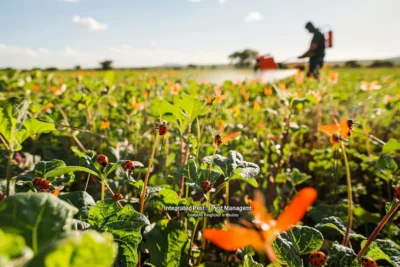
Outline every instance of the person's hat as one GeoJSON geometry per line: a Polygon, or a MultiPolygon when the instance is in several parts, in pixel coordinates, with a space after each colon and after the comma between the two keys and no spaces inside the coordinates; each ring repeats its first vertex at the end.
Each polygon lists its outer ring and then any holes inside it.
{"type": "Polygon", "coordinates": [[[310,22],[307,22],[306,26],[305,27],[306,29],[311,30],[315,29],[314,25],[310,22]]]}

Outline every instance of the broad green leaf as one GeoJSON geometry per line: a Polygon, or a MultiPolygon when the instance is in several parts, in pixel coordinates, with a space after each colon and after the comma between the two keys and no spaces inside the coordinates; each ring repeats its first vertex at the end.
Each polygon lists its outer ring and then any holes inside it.
{"type": "Polygon", "coordinates": [[[207,169],[198,169],[196,162],[194,159],[189,159],[186,165],[176,170],[173,174],[175,178],[180,180],[182,178],[180,177],[185,177],[185,183],[191,187],[192,188],[200,192],[204,191],[203,190],[201,186],[202,182],[206,180],[210,181],[212,185],[217,181],[221,174],[220,172],[213,170],[211,172],[207,169]]]}
{"type": "Polygon", "coordinates": [[[9,101],[5,100],[6,101],[0,101],[0,133],[11,147],[16,148],[20,146],[15,139],[14,135],[17,122],[17,120],[13,113],[13,107],[11,103],[9,101]]]}
{"type": "Polygon", "coordinates": [[[338,204],[336,205],[323,204],[319,204],[315,206],[314,206],[308,214],[310,215],[314,222],[318,223],[322,221],[322,219],[328,217],[332,216],[339,217],[343,222],[346,217],[347,219],[347,207],[343,205],[338,204]]]}
{"type": "MultiPolygon", "coordinates": [[[[214,158],[213,165],[221,169],[224,175],[226,181],[234,179],[239,179],[249,183],[250,184],[255,187],[259,186],[254,178],[261,171],[257,164],[245,161],[244,162],[243,156],[239,153],[235,151],[230,151],[228,158],[217,154],[214,158]]],[[[203,162],[210,164],[212,156],[208,156],[203,158],[203,162]]]]}
{"type": "Polygon", "coordinates": [[[294,168],[291,173],[290,178],[291,176],[291,180],[294,185],[299,185],[307,181],[307,180],[311,179],[311,176],[305,173],[300,172],[297,168],[294,168]]]}
{"type": "Polygon", "coordinates": [[[35,166],[33,170],[33,173],[35,177],[39,177],[44,178],[46,174],[47,173],[59,167],[62,167],[66,166],[65,162],[61,160],[53,159],[55,160],[47,161],[41,161],[35,164],[35,166]]]}
{"type": "Polygon", "coordinates": [[[248,255],[245,255],[243,267],[263,267],[263,265],[253,260],[252,256],[247,254],[248,255]]]}
{"type": "Polygon", "coordinates": [[[114,85],[115,81],[115,72],[113,71],[107,71],[104,78],[106,85],[110,87],[114,85]]]}
{"type": "Polygon", "coordinates": [[[85,266],[92,267],[108,267],[113,264],[117,251],[117,244],[113,242],[113,238],[111,234],[105,233],[98,233],[92,230],[82,232],[74,231],[65,238],[56,242],[51,243],[43,247],[39,252],[25,267],[34,267],[38,266],[55,267],[85,266]]]}
{"type": "Polygon", "coordinates": [[[303,263],[299,253],[298,249],[292,241],[290,241],[291,239],[288,235],[288,233],[282,233],[273,243],[273,248],[280,263],[285,264],[290,267],[294,267],[303,266],[303,263]]]}
{"type": "Polygon", "coordinates": [[[43,193],[39,194],[27,193],[18,193],[3,200],[0,203],[0,226],[6,233],[16,233],[22,235],[25,239],[27,243],[35,252],[48,242],[56,240],[62,235],[69,232],[71,228],[73,215],[77,212],[77,209],[64,201],[50,194],[43,193]]]}
{"type": "Polygon", "coordinates": [[[87,219],[88,217],[89,212],[92,206],[96,204],[94,200],[91,195],[86,192],[82,191],[76,191],[60,195],[59,198],[65,201],[79,209],[79,211],[75,216],[75,218],[80,219],[87,219]]]}
{"type": "Polygon", "coordinates": [[[157,194],[156,198],[161,200],[165,205],[172,206],[170,205],[176,206],[181,204],[185,202],[185,200],[179,197],[177,193],[174,191],[170,189],[163,189],[157,194]]]}
{"type": "Polygon", "coordinates": [[[383,170],[387,170],[393,173],[394,172],[397,170],[398,166],[392,156],[385,154],[381,154],[377,162],[378,166],[383,170]]]}
{"type": "Polygon", "coordinates": [[[16,138],[17,139],[19,143],[23,143],[24,141],[30,137],[33,137],[38,134],[51,132],[56,130],[55,126],[53,123],[49,123],[37,120],[38,119],[30,119],[26,121],[23,124],[24,129],[22,129],[15,134],[16,138]]]}
{"type": "Polygon", "coordinates": [[[70,173],[77,172],[85,172],[87,173],[98,177],[99,175],[99,173],[95,172],[92,170],[84,167],[76,166],[62,166],[64,167],[59,167],[52,170],[46,173],[44,177],[46,178],[50,178],[59,176],[70,173]]]}
{"type": "Polygon", "coordinates": [[[351,266],[351,265],[353,261],[356,257],[356,255],[352,249],[338,244],[339,243],[335,242],[329,252],[328,262],[327,263],[327,267],[336,267],[351,266]]]}
{"type": "Polygon", "coordinates": [[[396,151],[400,151],[400,142],[395,139],[391,138],[383,147],[382,152],[384,154],[392,154],[398,152],[396,151]]]}
{"type": "Polygon", "coordinates": [[[295,225],[291,231],[283,233],[274,241],[273,246],[275,252],[280,262],[288,264],[290,266],[302,266],[301,255],[309,254],[314,251],[319,250],[323,243],[323,237],[321,233],[317,230],[313,228],[306,226],[301,226],[295,225]]]}
{"type": "Polygon", "coordinates": [[[145,247],[149,250],[151,257],[149,261],[152,265],[159,266],[173,267],[180,266],[182,260],[186,265],[187,258],[184,256],[187,252],[188,237],[184,227],[178,222],[174,220],[162,220],[157,222],[156,226],[150,231],[146,237],[145,247]]]}
{"type": "Polygon", "coordinates": [[[187,117],[189,121],[189,123],[191,123],[195,120],[197,116],[205,115],[209,110],[209,108],[208,107],[204,105],[204,101],[192,97],[184,93],[181,93],[181,99],[176,99],[175,102],[183,111],[187,117]]]}
{"type": "MultiPolygon", "coordinates": [[[[385,260],[390,263],[392,264],[392,266],[396,267],[400,265],[400,246],[394,242],[390,240],[384,240],[378,239],[374,241],[373,241],[368,248],[366,253],[365,256],[373,258],[375,260],[385,260]]],[[[365,246],[366,240],[361,243],[361,247],[365,246]]]]}
{"type": "Polygon", "coordinates": [[[125,258],[127,266],[136,266],[138,259],[138,252],[137,254],[138,245],[142,239],[141,232],[142,227],[150,223],[148,219],[143,215],[135,211],[131,205],[127,205],[120,209],[115,201],[109,199],[104,201],[100,201],[90,209],[88,221],[92,226],[95,229],[101,232],[108,232],[113,234],[116,241],[122,250],[122,254],[125,258]]]}
{"type": "MultiPolygon", "coordinates": [[[[324,236],[325,237],[329,239],[342,238],[342,236],[344,236],[346,230],[346,226],[345,226],[340,218],[334,216],[330,216],[330,217],[325,218],[319,223],[314,227],[321,232],[324,236]]],[[[350,234],[350,238],[361,239],[366,239],[365,237],[359,234],[357,234],[353,231],[351,229],[350,234]]]]}

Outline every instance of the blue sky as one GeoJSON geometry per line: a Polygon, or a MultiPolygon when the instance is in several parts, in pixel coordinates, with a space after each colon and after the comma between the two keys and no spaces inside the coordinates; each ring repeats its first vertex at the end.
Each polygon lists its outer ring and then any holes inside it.
{"type": "Polygon", "coordinates": [[[385,58],[400,56],[400,33],[399,0],[208,0],[0,0],[0,67],[8,66],[25,68],[54,66],[64,68],[70,68],[78,64],[84,67],[95,67],[102,59],[113,59],[116,66],[149,66],[167,63],[198,64],[227,63],[229,54],[240,49],[251,48],[263,53],[270,53],[278,60],[283,60],[301,55],[308,47],[312,36],[303,27],[308,20],[325,30],[332,29],[334,33],[334,49],[327,49],[327,60],[364,59],[385,58]]]}

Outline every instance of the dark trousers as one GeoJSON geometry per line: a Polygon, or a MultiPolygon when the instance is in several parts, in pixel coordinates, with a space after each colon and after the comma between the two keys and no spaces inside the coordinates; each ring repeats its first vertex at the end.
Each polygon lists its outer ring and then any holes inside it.
{"type": "Polygon", "coordinates": [[[307,77],[313,76],[315,79],[319,79],[319,71],[322,67],[324,63],[324,59],[322,58],[310,58],[309,63],[309,70],[307,74],[307,77]]]}

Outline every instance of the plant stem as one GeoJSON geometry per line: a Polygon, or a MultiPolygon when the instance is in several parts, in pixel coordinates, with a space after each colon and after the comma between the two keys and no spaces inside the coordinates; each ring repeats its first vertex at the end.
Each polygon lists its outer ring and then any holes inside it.
{"type": "Polygon", "coordinates": [[[347,246],[349,234],[350,231],[352,226],[353,203],[352,196],[352,187],[350,171],[344,144],[342,140],[341,142],[341,146],[345,163],[346,171],[347,184],[348,194],[348,219],[345,233],[342,245],[347,246]]]}
{"type": "Polygon", "coordinates": [[[11,150],[9,154],[9,158],[8,160],[6,174],[7,184],[6,191],[6,195],[9,196],[10,192],[11,173],[11,162],[13,158],[14,154],[13,150],[12,152],[11,150]]]}
{"type": "Polygon", "coordinates": [[[364,254],[371,243],[376,237],[386,223],[395,212],[400,206],[400,201],[397,201],[393,206],[390,211],[386,214],[377,226],[373,232],[370,236],[365,244],[358,254],[357,257],[358,260],[359,258],[359,261],[364,254]]]}
{"type": "Polygon", "coordinates": [[[194,225],[191,238],[190,241],[189,248],[188,257],[187,266],[189,266],[189,264],[191,253],[192,243],[193,245],[196,234],[197,227],[200,220],[196,220],[196,223],[194,225]]]}
{"type": "Polygon", "coordinates": [[[153,146],[151,157],[149,161],[149,163],[145,178],[143,186],[143,188],[140,201],[140,213],[144,214],[144,205],[146,192],[147,188],[147,184],[148,182],[151,169],[155,153],[156,149],[156,146],[159,138],[159,134],[158,131],[157,131],[155,139],[153,146]]]}
{"type": "Polygon", "coordinates": [[[214,145],[214,149],[212,157],[210,162],[209,171],[209,175],[211,176],[212,167],[213,163],[216,153],[218,146],[216,145],[214,145]]]}
{"type": "MultiPolygon", "coordinates": [[[[200,265],[202,259],[206,246],[206,240],[203,235],[202,238],[202,242],[200,255],[198,260],[198,264],[196,265],[200,265]]],[[[203,232],[207,227],[208,219],[207,221],[207,216],[204,216],[203,221],[203,232]]],[[[207,211],[210,205],[210,192],[207,192],[207,199],[206,203],[207,211]]]]}
{"type": "MultiPolygon", "coordinates": [[[[228,207],[229,203],[229,182],[227,182],[225,186],[225,205],[227,205],[228,207]]],[[[228,219],[229,221],[229,216],[228,219]]]]}
{"type": "Polygon", "coordinates": [[[105,200],[104,199],[105,191],[105,179],[104,179],[101,184],[101,201],[105,200]]]}

